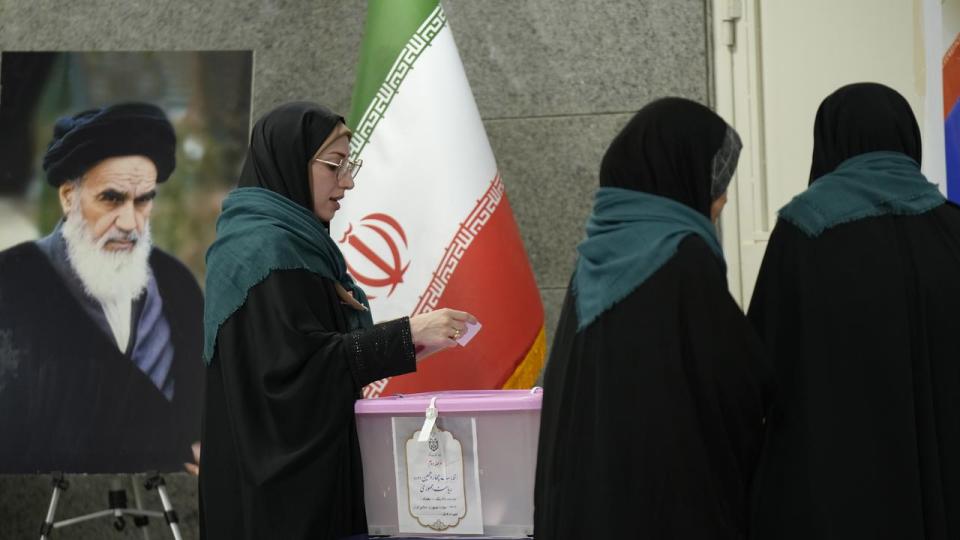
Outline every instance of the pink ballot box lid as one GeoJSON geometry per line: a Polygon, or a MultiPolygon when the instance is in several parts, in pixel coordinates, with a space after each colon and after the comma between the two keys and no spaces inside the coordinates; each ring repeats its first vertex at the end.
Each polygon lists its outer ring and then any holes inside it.
{"type": "Polygon", "coordinates": [[[361,399],[356,401],[355,414],[422,414],[430,406],[432,399],[436,398],[435,407],[439,413],[532,410],[541,410],[543,391],[539,386],[529,390],[478,390],[444,391],[399,395],[370,399],[361,399]]]}

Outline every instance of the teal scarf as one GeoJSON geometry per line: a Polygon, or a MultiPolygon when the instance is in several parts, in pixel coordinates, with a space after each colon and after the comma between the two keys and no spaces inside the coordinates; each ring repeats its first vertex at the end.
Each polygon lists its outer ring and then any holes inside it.
{"type": "MultiPolygon", "coordinates": [[[[370,307],[366,296],[347,273],[345,260],[326,228],[316,216],[291,200],[266,189],[248,187],[233,190],[224,201],[222,211],[217,223],[217,237],[206,254],[206,282],[204,316],[204,359],[208,365],[214,356],[217,333],[220,327],[245,301],[249,290],[275,270],[304,269],[339,283],[365,306],[370,307]]],[[[372,323],[371,312],[345,308],[351,330],[370,327],[372,323]]]]}
{"type": "Polygon", "coordinates": [[[797,227],[810,238],[815,237],[835,226],[869,217],[885,215],[914,215],[926,212],[945,203],[945,199],[935,184],[928,182],[921,172],[918,164],[908,156],[898,152],[881,151],[862,154],[846,160],[833,171],[817,179],[806,191],[795,197],[779,211],[779,216],[797,227]]]}
{"type": "Polygon", "coordinates": [[[702,237],[726,269],[715,226],[703,215],[679,202],[647,193],[618,188],[602,187],[597,192],[593,212],[586,225],[587,238],[576,247],[579,254],[572,283],[578,319],[578,330],[583,329],[602,313],[631,293],[674,256],[682,240],[691,233],[702,237]]]}

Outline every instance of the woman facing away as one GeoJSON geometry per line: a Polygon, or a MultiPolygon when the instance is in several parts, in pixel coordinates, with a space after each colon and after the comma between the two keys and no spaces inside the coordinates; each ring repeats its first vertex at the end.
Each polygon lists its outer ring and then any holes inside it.
{"type": "Polygon", "coordinates": [[[756,539],[918,539],[960,538],[960,212],[920,173],[921,134],[909,104],[898,92],[880,84],[860,83],[840,88],[823,101],[816,115],[810,187],[781,209],[766,251],[748,313],[772,357],[779,390],[768,424],[767,440],[757,477],[752,533],[756,539]]]}
{"type": "Polygon", "coordinates": [[[623,537],[702,540],[746,538],[747,493],[760,448],[771,379],[757,337],[727,289],[724,259],[714,226],[739,157],[740,141],[734,130],[708,108],[683,98],[658,99],[640,110],[611,143],[601,164],[600,184],[562,312],[546,373],[535,490],[535,533],[540,540],[623,537]]]}
{"type": "Polygon", "coordinates": [[[208,361],[200,474],[200,537],[208,539],[334,539],[366,534],[361,461],[353,407],[362,386],[383,378],[414,371],[420,358],[454,345],[472,315],[448,309],[374,325],[364,293],[347,274],[344,258],[327,230],[344,196],[352,187],[360,164],[349,156],[350,133],[339,116],[313,103],[288,103],[270,112],[256,123],[238,187],[227,196],[217,226],[217,238],[207,254],[204,358],[208,361]]]}

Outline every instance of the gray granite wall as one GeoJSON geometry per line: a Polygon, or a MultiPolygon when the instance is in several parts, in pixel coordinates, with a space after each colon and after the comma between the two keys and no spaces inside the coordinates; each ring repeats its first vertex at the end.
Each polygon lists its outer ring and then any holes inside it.
{"type": "MultiPolygon", "coordinates": [[[[603,149],[632,113],[655,96],[678,95],[707,102],[709,91],[707,0],[576,1],[572,0],[444,0],[447,14],[528,250],[547,313],[548,341],[553,331],[590,204],[603,149]]],[[[313,99],[347,112],[364,18],[364,3],[356,0],[209,0],[205,2],[120,0],[0,0],[0,50],[143,50],[254,49],[254,116],[260,115],[281,102],[294,99],[313,99]]],[[[34,537],[45,512],[49,490],[46,478],[0,477],[0,539],[34,537]]],[[[63,517],[105,507],[109,477],[77,477],[62,503],[63,517]]],[[[196,538],[196,483],[191,477],[170,477],[172,495],[185,522],[185,538],[196,538]]],[[[64,531],[60,538],[105,538],[138,537],[132,526],[116,534],[107,520],[64,531]]],[[[154,523],[151,538],[165,538],[159,524],[154,523]]],[[[152,492],[148,504],[157,505],[152,492]]]]}

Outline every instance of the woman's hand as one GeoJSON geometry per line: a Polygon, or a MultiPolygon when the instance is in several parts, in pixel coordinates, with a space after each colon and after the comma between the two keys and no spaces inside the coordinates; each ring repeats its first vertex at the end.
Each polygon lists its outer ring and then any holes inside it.
{"type": "Polygon", "coordinates": [[[410,323],[412,338],[417,354],[417,362],[432,354],[456,345],[456,340],[465,333],[467,323],[477,323],[476,318],[467,312],[445,308],[418,315],[410,318],[410,323]]]}
{"type": "Polygon", "coordinates": [[[194,459],[194,463],[184,463],[184,466],[187,472],[194,476],[199,476],[200,470],[199,465],[200,461],[201,445],[200,441],[192,443],[191,447],[194,459]]]}

